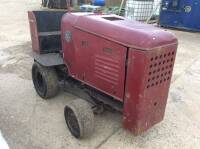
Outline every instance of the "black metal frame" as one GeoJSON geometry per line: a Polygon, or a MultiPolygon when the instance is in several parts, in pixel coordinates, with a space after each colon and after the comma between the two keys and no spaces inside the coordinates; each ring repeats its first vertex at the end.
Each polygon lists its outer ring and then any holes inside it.
{"type": "Polygon", "coordinates": [[[34,15],[36,19],[38,35],[39,35],[40,52],[43,54],[44,53],[55,53],[60,51],[61,49],[61,20],[62,16],[67,12],[65,11],[33,11],[34,15]]]}

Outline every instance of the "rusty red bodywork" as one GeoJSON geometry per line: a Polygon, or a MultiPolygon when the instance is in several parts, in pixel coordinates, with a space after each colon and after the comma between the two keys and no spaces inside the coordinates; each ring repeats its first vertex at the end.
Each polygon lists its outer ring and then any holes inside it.
{"type": "Polygon", "coordinates": [[[37,25],[36,24],[36,20],[35,16],[33,12],[28,12],[29,23],[31,32],[30,31],[31,35],[32,45],[32,50],[33,50],[38,53],[40,52],[39,38],[37,25]]]}
{"type": "MultiPolygon", "coordinates": [[[[61,26],[61,31],[62,49],[64,62],[68,70],[70,76],[112,97],[123,104],[123,123],[124,127],[130,130],[133,134],[138,135],[162,120],[164,116],[172,74],[177,47],[177,40],[173,34],[150,25],[143,24],[135,21],[131,21],[115,15],[106,15],[83,13],[67,13],[62,17],[61,26]]],[[[37,42],[39,42],[33,37],[36,35],[35,30],[30,21],[32,35],[33,47],[34,50],[39,50],[37,42]]],[[[30,13],[29,15],[30,19],[34,18],[30,13]]]]}

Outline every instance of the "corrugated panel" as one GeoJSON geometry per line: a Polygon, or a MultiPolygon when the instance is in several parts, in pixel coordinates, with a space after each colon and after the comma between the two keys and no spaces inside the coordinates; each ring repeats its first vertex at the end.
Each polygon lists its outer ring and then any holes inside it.
{"type": "Polygon", "coordinates": [[[96,55],[95,58],[94,75],[96,75],[94,76],[100,79],[110,83],[114,85],[118,85],[119,78],[119,74],[120,68],[119,61],[115,60],[117,59],[112,59],[108,57],[99,55],[96,55]]]}

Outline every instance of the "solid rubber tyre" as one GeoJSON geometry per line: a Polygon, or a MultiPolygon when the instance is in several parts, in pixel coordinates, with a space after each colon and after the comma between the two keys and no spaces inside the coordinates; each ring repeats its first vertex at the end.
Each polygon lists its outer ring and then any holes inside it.
{"type": "Polygon", "coordinates": [[[58,77],[56,72],[54,68],[52,67],[45,67],[36,62],[35,62],[32,67],[32,78],[35,89],[38,95],[44,99],[48,99],[53,97],[56,96],[59,90],[59,86],[58,77]]]}
{"type": "Polygon", "coordinates": [[[66,123],[69,130],[73,136],[79,139],[89,137],[92,133],[94,129],[94,115],[92,109],[91,110],[91,105],[86,101],[82,99],[77,99],[70,102],[65,106],[64,113],[66,123]]]}

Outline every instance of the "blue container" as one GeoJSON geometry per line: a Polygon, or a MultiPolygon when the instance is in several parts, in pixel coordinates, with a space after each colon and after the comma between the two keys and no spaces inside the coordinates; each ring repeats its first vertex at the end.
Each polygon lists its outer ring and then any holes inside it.
{"type": "Polygon", "coordinates": [[[200,0],[163,0],[162,3],[162,5],[160,13],[160,19],[159,21],[161,26],[167,27],[171,27],[180,29],[184,29],[194,31],[200,31],[200,0]]]}
{"type": "Polygon", "coordinates": [[[100,6],[105,6],[105,0],[93,0],[93,5],[100,6]]]}

